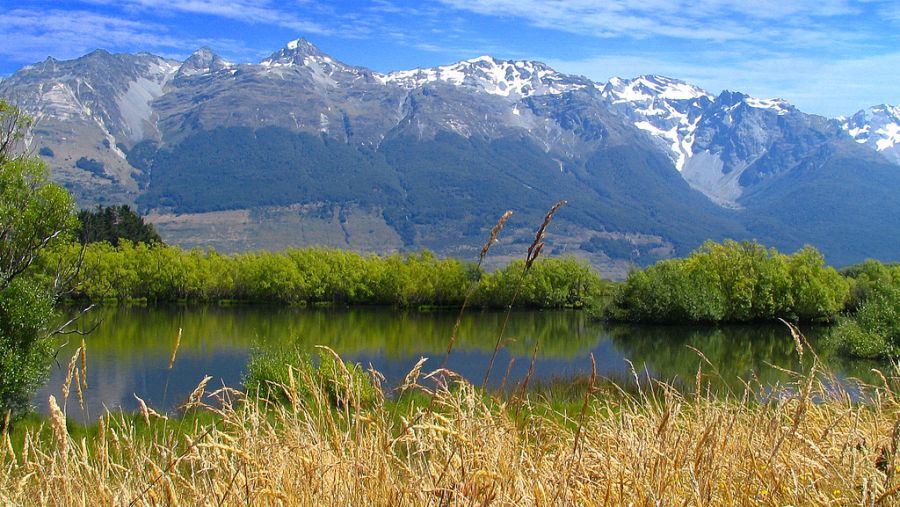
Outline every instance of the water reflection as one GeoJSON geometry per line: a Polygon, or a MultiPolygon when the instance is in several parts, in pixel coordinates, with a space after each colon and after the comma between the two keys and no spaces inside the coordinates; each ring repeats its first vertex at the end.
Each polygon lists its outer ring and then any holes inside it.
{"type": "MultiPolygon", "coordinates": [[[[81,413],[75,400],[69,399],[69,415],[87,419],[107,408],[133,410],[137,405],[135,393],[159,410],[172,410],[180,404],[206,373],[214,377],[210,385],[238,386],[249,354],[254,348],[327,345],[347,359],[371,365],[385,376],[389,384],[401,380],[420,357],[430,358],[425,370],[441,363],[456,316],[455,312],[423,312],[373,308],[312,310],[255,306],[214,307],[102,308],[92,317],[101,323],[86,339],[88,364],[87,411],[81,413]],[[174,367],[170,370],[168,364],[179,327],[184,330],[174,367]]],[[[546,312],[521,312],[512,313],[505,335],[506,345],[498,356],[490,384],[498,387],[510,363],[510,383],[525,376],[532,353],[536,347],[535,380],[565,377],[586,373],[590,366],[589,354],[594,353],[600,375],[617,379],[630,379],[632,366],[663,380],[694,379],[702,360],[697,350],[710,362],[702,367],[726,387],[740,390],[740,379],[754,375],[766,384],[785,381],[788,376],[777,368],[797,369],[799,365],[789,332],[784,326],[702,327],[610,325],[591,321],[583,313],[568,311],[546,312]]],[[[505,313],[475,311],[465,315],[448,366],[474,382],[481,383],[505,313]]],[[[821,351],[827,365],[840,375],[870,377],[873,363],[836,359],[821,351]]],[[[35,403],[42,412],[51,393],[59,398],[66,371],[63,363],[35,398],[35,403]]],[[[65,363],[79,345],[75,339],[60,351],[60,362],[65,363]]],[[[814,344],[822,329],[807,329],[814,344]]]]}

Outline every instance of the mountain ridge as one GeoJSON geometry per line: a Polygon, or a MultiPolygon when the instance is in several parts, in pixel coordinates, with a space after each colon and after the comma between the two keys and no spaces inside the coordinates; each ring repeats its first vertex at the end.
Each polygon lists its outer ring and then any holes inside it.
{"type": "MultiPolygon", "coordinates": [[[[383,74],[340,62],[301,37],[256,64],[228,62],[206,47],[179,62],[145,54],[111,54],[100,50],[68,62],[49,59],[27,67],[0,83],[0,95],[11,97],[38,120],[31,142],[53,169],[54,177],[75,192],[81,202],[137,202],[146,213],[171,218],[170,239],[187,245],[202,244],[228,224],[196,225],[230,210],[274,210],[246,215],[283,223],[284,241],[319,241],[342,246],[377,245],[371,234],[394,238],[381,245],[388,250],[426,246],[448,254],[460,253],[506,207],[520,207],[523,220],[539,219],[543,207],[557,198],[569,197],[571,222],[559,227],[578,242],[560,246],[607,268],[626,269],[629,262],[643,263],[690,249],[706,238],[751,238],[785,248],[801,247],[805,238],[823,239],[792,220],[770,196],[798,201],[789,188],[837,188],[850,181],[847,192],[877,192],[849,168],[877,173],[885,192],[900,189],[900,158],[895,161],[891,106],[834,120],[804,113],[781,99],[760,99],[727,90],[717,95],[677,79],[653,74],[598,83],[583,77],[563,74],[540,62],[479,57],[442,66],[383,74]],[[297,220],[286,209],[300,210],[302,220],[321,228],[321,233],[286,231],[297,220]],[[358,223],[369,223],[373,232],[360,241],[349,231],[358,223]],[[365,183],[349,192],[336,187],[336,181],[365,183]],[[80,159],[95,161],[93,173],[78,168],[80,159]],[[461,233],[441,237],[458,220],[461,233]],[[625,251],[637,252],[627,258],[615,257],[625,251]]],[[[844,262],[895,255],[900,246],[858,236],[859,247],[828,246],[826,254],[844,262]]],[[[239,240],[212,241],[226,250],[265,247],[249,227],[239,240]]],[[[847,215],[842,231],[867,230],[847,215]]],[[[837,205],[821,195],[807,205],[837,205]]],[[[896,232],[896,223],[879,226],[883,234],[896,232]]]]}

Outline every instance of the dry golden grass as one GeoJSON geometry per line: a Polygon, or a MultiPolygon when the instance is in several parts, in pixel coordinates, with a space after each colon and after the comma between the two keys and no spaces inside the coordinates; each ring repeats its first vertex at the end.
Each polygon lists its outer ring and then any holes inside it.
{"type": "Polygon", "coordinates": [[[348,387],[335,408],[320,378],[292,376],[285,405],[244,399],[241,393],[227,389],[207,394],[204,383],[190,399],[188,409],[216,412],[213,422],[186,428],[144,407],[142,419],[106,414],[95,437],[75,441],[65,430],[63,413],[51,397],[50,439],[30,431],[17,449],[4,430],[0,456],[0,504],[24,505],[712,505],[899,505],[900,483],[895,475],[900,414],[895,396],[900,380],[896,368],[881,386],[863,386],[866,403],[852,401],[846,393],[829,387],[814,370],[797,376],[797,383],[763,397],[750,394],[736,400],[710,394],[698,375],[697,395],[685,395],[664,384],[644,384],[637,394],[588,392],[586,411],[568,415],[550,410],[548,404],[532,396],[499,399],[483,395],[479,389],[443,370],[425,380],[419,364],[400,389],[424,392],[425,403],[399,404],[384,400],[385,391],[378,387],[373,405],[361,407],[348,387]],[[300,397],[296,384],[311,385],[310,396],[300,397]],[[157,423],[152,431],[139,431],[144,419],[157,423]]]}

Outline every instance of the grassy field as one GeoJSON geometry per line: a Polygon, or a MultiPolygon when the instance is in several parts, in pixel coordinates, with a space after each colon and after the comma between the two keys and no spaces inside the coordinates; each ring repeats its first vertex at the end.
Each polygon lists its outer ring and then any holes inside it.
{"type": "MultiPolygon", "coordinates": [[[[179,415],[168,418],[146,406],[137,414],[106,414],[91,428],[68,427],[63,409],[91,391],[81,380],[82,356],[78,353],[69,364],[70,377],[61,399],[48,400],[52,416],[45,420],[26,420],[3,432],[0,447],[0,503],[7,505],[386,505],[899,505],[900,482],[895,473],[900,435],[900,368],[886,373],[881,386],[860,385],[853,396],[834,385],[814,360],[811,369],[796,373],[796,381],[772,390],[751,384],[738,398],[709,391],[707,374],[700,370],[688,395],[662,383],[585,379],[532,389],[525,379],[510,379],[507,394],[488,393],[444,370],[425,374],[416,367],[396,390],[380,385],[378,372],[361,373],[335,357],[327,373],[309,368],[290,369],[275,397],[200,384],[179,415]]],[[[798,352],[812,354],[797,335],[798,352]]]]}

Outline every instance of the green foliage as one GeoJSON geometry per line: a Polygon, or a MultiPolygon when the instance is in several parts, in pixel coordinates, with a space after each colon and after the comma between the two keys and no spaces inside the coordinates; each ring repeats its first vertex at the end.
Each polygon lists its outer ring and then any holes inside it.
{"type": "Polygon", "coordinates": [[[45,249],[61,242],[74,223],[72,199],[64,189],[48,182],[45,167],[39,159],[17,155],[13,152],[14,142],[22,137],[21,129],[29,126],[30,120],[0,99],[0,122],[4,129],[0,145],[0,418],[8,412],[16,419],[26,410],[29,396],[45,377],[51,357],[50,324],[59,288],[49,268],[38,277],[31,267],[45,249]],[[50,285],[44,280],[54,280],[50,285]]]}
{"type": "Polygon", "coordinates": [[[72,199],[64,189],[48,182],[45,165],[38,159],[19,157],[4,162],[0,170],[0,291],[15,277],[24,272],[34,260],[40,250],[60,239],[75,223],[72,214],[72,199]]]}
{"type": "Polygon", "coordinates": [[[813,247],[806,247],[791,255],[784,255],[755,243],[726,241],[721,244],[709,242],[685,258],[662,261],[644,271],[634,271],[617,290],[612,303],[607,310],[607,317],[614,320],[656,322],[742,322],[774,320],[778,318],[807,321],[825,321],[833,319],[842,309],[849,296],[849,283],[832,268],[825,266],[823,257],[813,247]]]}
{"type": "Polygon", "coordinates": [[[516,307],[545,308],[579,308],[593,305],[607,290],[607,285],[587,262],[578,260],[572,257],[542,259],[534,263],[523,280],[524,261],[515,261],[504,268],[482,278],[473,298],[474,305],[485,307],[497,307],[509,305],[517,288],[521,284],[515,303],[516,307]]]}
{"type": "MultiPolygon", "coordinates": [[[[474,283],[479,285],[472,304],[484,307],[500,307],[507,304],[522,272],[522,263],[515,263],[494,273],[482,274],[474,264],[454,259],[440,259],[427,251],[416,254],[379,256],[325,248],[292,248],[278,253],[268,252],[222,255],[212,250],[183,250],[172,246],[121,241],[117,248],[106,242],[88,244],[85,249],[81,280],[75,295],[96,301],[107,298],[205,302],[231,300],[293,304],[310,304],[322,302],[357,304],[381,304],[414,307],[424,305],[459,306],[474,283]]],[[[585,263],[570,258],[541,260],[535,263],[523,283],[517,305],[543,308],[587,306],[604,288],[600,276],[585,263]]],[[[54,249],[53,259],[68,259],[81,254],[78,244],[54,249]]]]}
{"type": "Polygon", "coordinates": [[[289,389],[293,385],[301,397],[306,398],[310,396],[309,386],[304,383],[296,384],[296,378],[304,376],[310,376],[314,370],[310,357],[298,347],[279,347],[256,351],[252,354],[248,362],[243,382],[246,392],[256,395],[258,393],[261,398],[283,401],[287,401],[287,393],[285,389],[289,389]]]}
{"type": "Polygon", "coordinates": [[[48,373],[52,351],[51,342],[47,334],[54,308],[54,298],[45,287],[27,278],[18,277],[8,287],[0,292],[0,413],[5,414],[10,410],[14,418],[27,412],[30,395],[42,384],[48,373]]]}
{"type": "Polygon", "coordinates": [[[318,364],[314,365],[311,357],[299,347],[289,348],[272,348],[258,351],[250,357],[243,383],[247,393],[258,393],[261,398],[286,402],[290,401],[289,391],[295,393],[301,400],[310,401],[316,392],[324,392],[333,406],[341,406],[348,403],[363,406],[370,405],[375,399],[375,388],[368,375],[359,364],[354,363],[338,362],[334,355],[324,350],[320,350],[317,359],[318,364]]]}
{"type": "Polygon", "coordinates": [[[77,217],[80,224],[77,233],[79,243],[91,243],[105,241],[117,247],[120,238],[137,243],[161,242],[161,238],[152,225],[144,222],[144,219],[127,205],[112,206],[106,207],[99,205],[92,210],[82,210],[78,212],[77,217]]]}
{"type": "Polygon", "coordinates": [[[32,118],[24,114],[15,106],[9,103],[4,99],[0,98],[0,165],[16,157],[16,153],[19,147],[19,143],[24,137],[25,133],[31,126],[33,122],[32,118]]]}
{"type": "Polygon", "coordinates": [[[900,285],[900,264],[885,264],[872,259],[865,262],[847,267],[841,270],[841,274],[848,278],[851,283],[851,297],[847,305],[848,311],[854,312],[879,287],[900,285]]]}
{"type": "Polygon", "coordinates": [[[900,356],[900,265],[884,265],[874,261],[868,261],[862,264],[848,268],[844,273],[853,279],[853,296],[849,305],[850,312],[840,318],[831,336],[840,351],[848,355],[867,358],[894,358],[900,356]]]}

